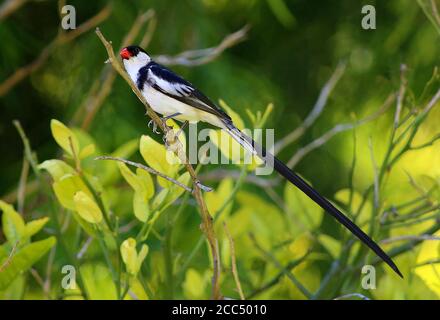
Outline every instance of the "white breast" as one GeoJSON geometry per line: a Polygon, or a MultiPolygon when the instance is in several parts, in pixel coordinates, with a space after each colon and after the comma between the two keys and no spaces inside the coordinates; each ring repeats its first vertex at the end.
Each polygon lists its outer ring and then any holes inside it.
{"type": "Polygon", "coordinates": [[[188,121],[192,123],[200,121],[207,122],[215,126],[223,127],[223,123],[219,120],[217,116],[188,105],[166,95],[146,84],[142,92],[145,98],[155,112],[167,116],[178,113],[182,114],[180,116],[176,116],[175,119],[181,121],[188,121]]]}

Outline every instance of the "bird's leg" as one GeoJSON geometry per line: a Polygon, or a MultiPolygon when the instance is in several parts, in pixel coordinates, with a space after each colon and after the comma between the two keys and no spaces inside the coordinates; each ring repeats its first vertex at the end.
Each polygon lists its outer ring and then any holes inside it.
{"type": "Polygon", "coordinates": [[[171,119],[182,114],[179,112],[175,113],[167,116],[162,117],[161,119],[163,123],[164,127],[168,127],[169,129],[172,127],[167,126],[166,121],[169,119],[171,119]]]}

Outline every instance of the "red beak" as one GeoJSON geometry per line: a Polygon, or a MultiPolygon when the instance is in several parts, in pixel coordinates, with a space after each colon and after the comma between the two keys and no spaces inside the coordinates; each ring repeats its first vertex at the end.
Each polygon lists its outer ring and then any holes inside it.
{"type": "Polygon", "coordinates": [[[120,55],[122,59],[127,59],[131,58],[131,54],[128,50],[127,48],[123,48],[120,52],[120,55]]]}

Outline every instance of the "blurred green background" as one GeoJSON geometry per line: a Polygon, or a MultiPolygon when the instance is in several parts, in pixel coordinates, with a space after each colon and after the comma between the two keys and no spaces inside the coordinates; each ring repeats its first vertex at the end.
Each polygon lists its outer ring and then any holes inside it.
{"type": "MultiPolygon", "coordinates": [[[[152,55],[174,55],[183,51],[216,46],[222,38],[247,24],[251,26],[246,40],[228,49],[212,62],[195,67],[177,66],[171,67],[198,87],[215,101],[222,99],[250,125],[245,110],[263,111],[270,102],[275,106],[265,126],[275,129],[275,139],[279,140],[300,125],[311,110],[323,86],[341,61],[346,63],[346,70],[330,96],[322,115],[300,139],[283,150],[279,156],[286,161],[298,150],[340,123],[349,123],[376,112],[390,94],[399,90],[402,64],[407,66],[406,78],[408,83],[402,115],[416,108],[423,108],[427,100],[418,100],[439,62],[440,52],[438,28],[423,11],[421,3],[414,0],[378,1],[230,0],[144,0],[140,1],[113,1],[110,15],[99,26],[106,38],[112,41],[116,50],[138,14],[152,8],[156,11],[157,27],[148,49],[152,55]],[[375,5],[377,17],[375,30],[362,30],[361,25],[361,7],[366,4],[375,5]]],[[[99,79],[107,55],[93,28],[71,41],[55,46],[43,64],[0,97],[0,195],[8,201],[17,188],[23,160],[23,145],[11,121],[19,119],[40,161],[59,156],[59,149],[51,137],[50,120],[55,118],[70,126],[80,126],[86,114],[76,112],[85,101],[95,82],[99,79]]],[[[0,22],[0,84],[18,69],[34,61],[57,35],[60,23],[57,1],[30,1],[0,22]]],[[[150,134],[143,107],[124,81],[118,75],[111,92],[87,129],[103,154],[108,154],[127,141],[139,138],[141,134],[150,134]]],[[[336,192],[349,187],[350,168],[353,160],[353,132],[346,130],[306,156],[295,169],[325,195],[333,199],[336,192]]],[[[392,172],[387,184],[386,205],[405,202],[417,193],[409,182],[407,173],[416,179],[427,176],[438,182],[440,171],[440,144],[406,155],[392,172]]],[[[356,145],[357,159],[353,182],[355,190],[360,194],[371,182],[374,174],[369,147],[370,138],[376,161],[380,163],[386,150],[395,107],[394,102],[389,111],[378,119],[356,129],[357,141],[356,145]]],[[[420,289],[411,290],[393,279],[376,298],[435,298],[435,290],[419,281],[420,289]]],[[[78,26],[107,5],[108,1],[67,1],[76,8],[78,26]]],[[[438,133],[439,110],[434,109],[418,134],[417,141],[422,143],[438,133]]],[[[186,248],[191,247],[194,237],[198,237],[198,216],[192,208],[193,222],[185,222],[191,233],[186,248]]],[[[275,206],[272,199],[259,187],[248,185],[246,191],[275,206]]],[[[325,222],[321,227],[338,239],[337,224],[325,222]]],[[[270,295],[264,297],[295,298],[301,295],[291,292],[270,295]]],[[[213,165],[202,168],[202,174],[217,169],[213,165]]],[[[281,196],[285,187],[281,185],[275,189],[281,196]]],[[[205,181],[210,185],[216,186],[216,181],[205,181]]]]}

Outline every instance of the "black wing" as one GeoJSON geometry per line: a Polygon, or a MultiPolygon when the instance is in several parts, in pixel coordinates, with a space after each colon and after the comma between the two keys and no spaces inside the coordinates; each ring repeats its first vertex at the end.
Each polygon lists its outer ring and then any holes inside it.
{"type": "Polygon", "coordinates": [[[152,62],[139,71],[140,75],[138,78],[138,87],[142,88],[145,81],[152,87],[166,95],[193,107],[215,115],[227,121],[231,121],[231,118],[221,108],[216,105],[193,85],[162,65],[152,62]]]}

